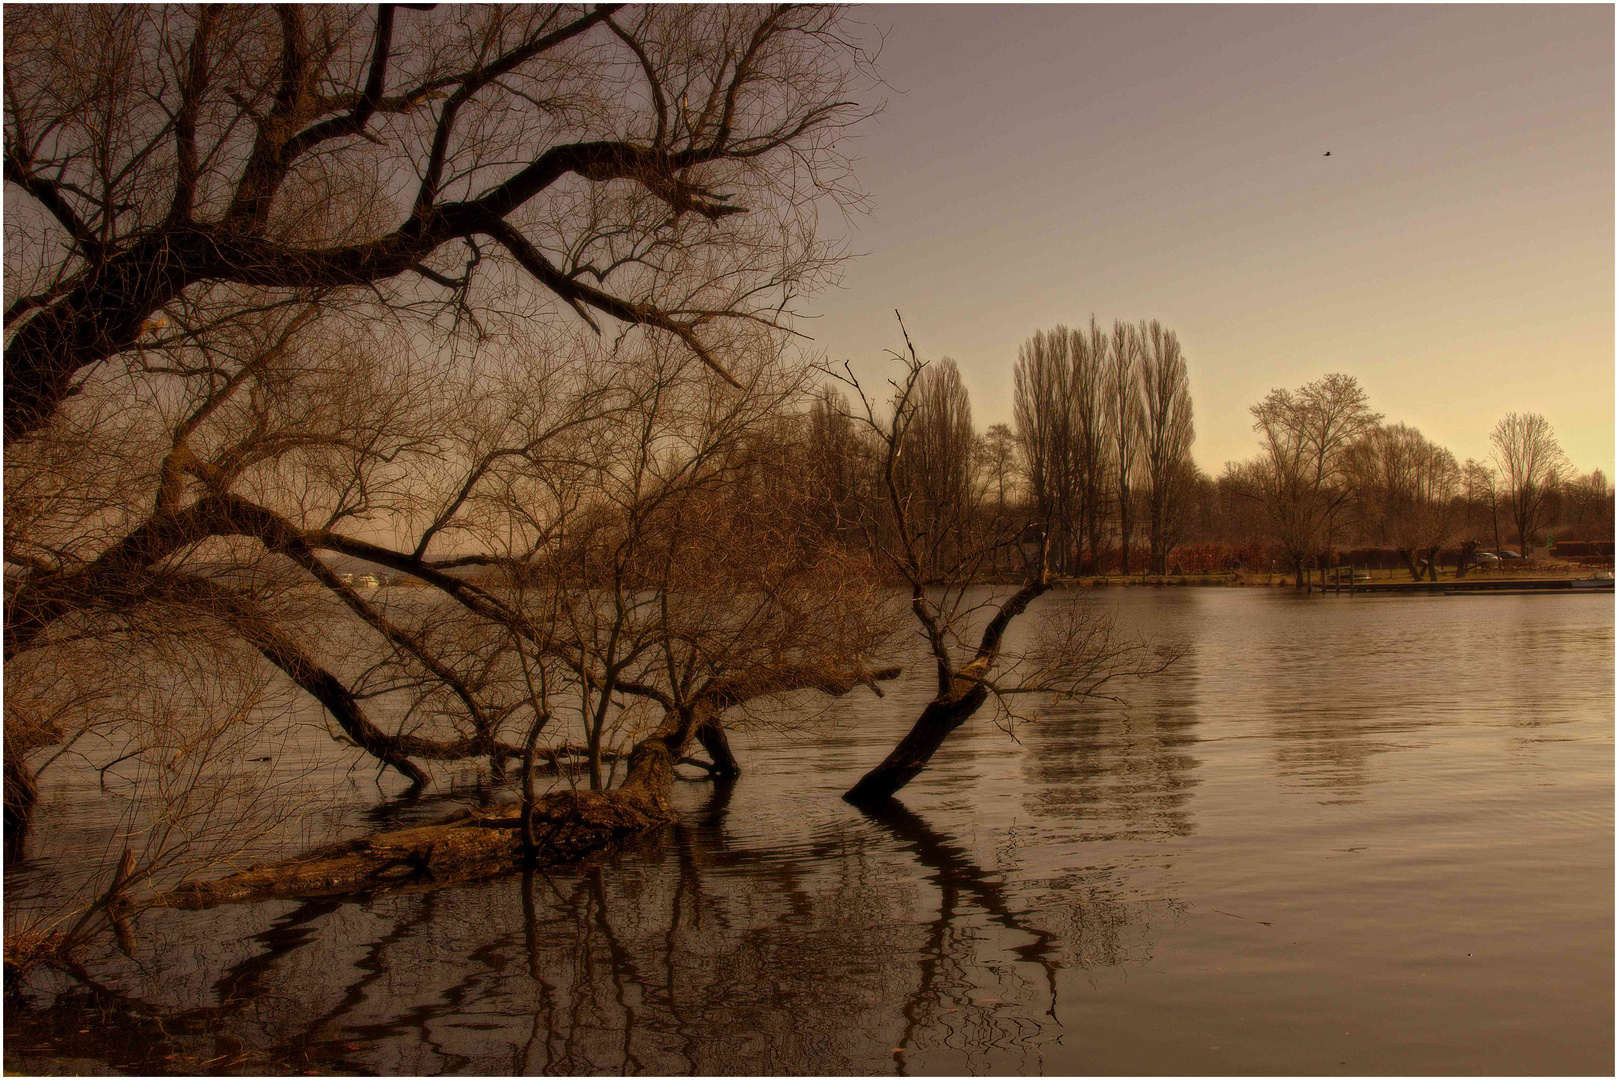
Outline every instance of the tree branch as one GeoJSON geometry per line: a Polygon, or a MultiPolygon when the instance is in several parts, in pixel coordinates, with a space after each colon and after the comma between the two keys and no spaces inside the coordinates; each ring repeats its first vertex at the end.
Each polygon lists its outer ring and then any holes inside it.
{"type": "Polygon", "coordinates": [[[561,273],[524,237],[512,226],[500,219],[489,219],[480,230],[507,249],[520,265],[559,296],[575,305],[587,305],[628,323],[653,327],[674,334],[707,366],[733,387],[743,389],[742,384],[722,366],[697,337],[692,324],[675,320],[662,311],[649,305],[632,303],[586,285],[561,273]]]}
{"type": "Polygon", "coordinates": [[[100,240],[65,200],[61,184],[41,177],[31,171],[30,164],[22,159],[8,135],[4,150],[4,180],[15,184],[41,204],[74,239],[92,262],[99,260],[104,252],[100,240]]]}
{"type": "Polygon", "coordinates": [[[362,134],[382,98],[389,57],[395,4],[379,4],[378,9],[373,53],[365,87],[349,114],[328,119],[303,130],[287,142],[283,152],[288,163],[320,143],[334,138],[362,134]]]}

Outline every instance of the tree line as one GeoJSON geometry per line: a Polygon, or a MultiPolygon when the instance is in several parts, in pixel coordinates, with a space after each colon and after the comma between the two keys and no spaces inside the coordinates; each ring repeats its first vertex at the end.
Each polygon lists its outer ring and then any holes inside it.
{"type": "MultiPolygon", "coordinates": [[[[911,450],[898,475],[904,498],[936,538],[957,550],[987,550],[992,538],[1031,520],[1049,529],[1052,569],[1068,576],[1283,570],[1302,584],[1307,573],[1336,563],[1355,551],[1397,559],[1414,577],[1435,576],[1442,556],[1466,573],[1484,550],[1532,555],[1553,526],[1564,540],[1611,541],[1613,487],[1599,468],[1584,476],[1573,472],[1547,421],[1538,414],[1508,413],[1492,431],[1490,460],[1462,462],[1407,424],[1385,422],[1354,377],[1334,373],[1298,388],[1274,390],[1250,409],[1259,451],[1211,478],[1191,460],[1194,426],[1186,359],[1176,334],[1157,321],[1115,322],[1106,330],[1092,317],[1084,331],[1060,325],[1034,334],[1017,349],[1012,423],[974,429],[969,398],[955,363],[947,357],[926,366],[918,382],[911,450]]],[[[858,520],[857,500],[881,498],[876,478],[880,447],[856,431],[845,398],[831,385],[814,404],[807,425],[815,487],[827,495],[817,519],[834,533],[858,520]]],[[[984,570],[985,581],[1016,574],[1017,561],[1003,544],[984,570]]]]}
{"type": "Polygon", "coordinates": [[[1613,491],[1600,469],[1585,476],[1574,474],[1548,422],[1540,414],[1507,413],[1490,433],[1491,460],[1458,462],[1453,454],[1404,423],[1385,423],[1354,378],[1334,373],[1293,391],[1275,390],[1251,409],[1262,450],[1252,461],[1228,466],[1220,483],[1259,512],[1247,525],[1270,539],[1283,565],[1301,582],[1308,571],[1333,565],[1345,546],[1377,547],[1393,552],[1413,577],[1437,580],[1441,555],[1451,547],[1457,572],[1464,575],[1475,563],[1478,550],[1505,551],[1504,541],[1514,540],[1521,557],[1531,556],[1548,526],[1558,526],[1564,537],[1611,541],[1613,491]]]}

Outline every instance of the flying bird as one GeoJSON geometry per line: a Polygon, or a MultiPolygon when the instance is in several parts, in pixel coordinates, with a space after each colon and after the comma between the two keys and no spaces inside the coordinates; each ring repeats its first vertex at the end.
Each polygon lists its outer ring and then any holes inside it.
{"type": "Polygon", "coordinates": [[[1328,150],[1322,155],[1325,156],[1331,156],[1331,152],[1328,150]]]}

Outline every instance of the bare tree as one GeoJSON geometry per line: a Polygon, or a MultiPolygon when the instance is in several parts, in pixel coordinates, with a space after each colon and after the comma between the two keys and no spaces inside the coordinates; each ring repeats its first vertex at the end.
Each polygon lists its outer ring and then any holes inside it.
{"type": "Polygon", "coordinates": [[[1517,533],[1520,554],[1526,557],[1531,554],[1537,530],[1547,523],[1545,516],[1548,496],[1558,485],[1567,465],[1566,458],[1547,421],[1539,414],[1519,414],[1514,412],[1501,419],[1491,434],[1495,464],[1499,470],[1506,504],[1517,533]]]}
{"type": "Polygon", "coordinates": [[[1377,426],[1351,448],[1349,468],[1354,477],[1354,486],[1365,506],[1369,530],[1381,541],[1398,552],[1415,581],[1425,576],[1438,581],[1438,554],[1462,525],[1457,500],[1461,485],[1461,472],[1451,452],[1425,439],[1418,431],[1403,424],[1377,426]]]}
{"type": "Polygon", "coordinates": [[[1108,346],[1105,372],[1106,424],[1111,443],[1115,482],[1113,492],[1118,512],[1121,573],[1129,573],[1130,550],[1134,521],[1132,515],[1134,496],[1135,463],[1139,452],[1144,421],[1142,400],[1138,390],[1142,352],[1142,339],[1134,325],[1115,320],[1108,346]]]}
{"type": "Polygon", "coordinates": [[[1036,693],[1080,698],[1096,693],[1106,682],[1124,675],[1160,670],[1173,658],[1150,664],[1140,643],[1119,641],[1110,622],[1079,603],[1065,608],[1065,617],[1045,620],[1035,646],[1024,651],[1007,648],[1006,631],[1053,583],[1044,528],[1033,522],[943,566],[930,559],[929,524],[913,518],[898,477],[898,464],[905,454],[921,408],[915,399],[926,370],[906,336],[907,353],[894,356],[905,367],[888,417],[882,418],[849,369],[845,380],[860,398],[864,422],[884,451],[882,476],[893,546],[873,544],[878,554],[909,584],[911,612],[927,641],[936,679],[936,693],[896,748],[843,796],[858,805],[880,804],[918,775],[949,734],[974,715],[992,696],[1002,706],[1016,695],[1036,693]],[[1024,584],[1009,596],[996,602],[973,603],[966,594],[994,544],[1007,544],[1017,538],[1027,544],[1024,584]]]}
{"type": "MultiPolygon", "coordinates": [[[[107,859],[48,859],[55,887],[6,905],[6,977],[13,980],[37,963],[74,973],[79,952],[108,931],[123,952],[135,953],[134,920],[156,890],[169,888],[264,850],[264,843],[287,819],[314,809],[298,791],[299,769],[280,759],[289,703],[274,688],[222,608],[209,612],[188,601],[172,604],[155,594],[144,607],[96,633],[54,643],[7,666],[7,756],[21,759],[31,750],[21,712],[54,731],[38,743],[51,748],[48,757],[27,773],[78,770],[86,787],[101,793],[116,823],[109,831],[107,859]]],[[[18,858],[27,839],[17,831],[8,835],[8,857],[18,858]]]]}
{"type": "Polygon", "coordinates": [[[1009,425],[1001,423],[989,426],[983,437],[983,462],[994,496],[997,513],[1003,513],[1012,504],[1008,494],[1015,494],[1018,446],[1015,435],[1009,425]]]}
{"type": "Polygon", "coordinates": [[[1492,540],[1492,551],[1500,550],[1499,491],[1498,478],[1495,472],[1488,464],[1469,458],[1462,467],[1465,501],[1468,517],[1468,525],[1475,535],[1482,535],[1485,528],[1492,540]]]}
{"type": "Polygon", "coordinates": [[[1578,533],[1580,539],[1610,541],[1613,534],[1613,488],[1602,469],[1595,469],[1585,476],[1576,476],[1564,482],[1559,489],[1560,514],[1552,516],[1559,525],[1569,526],[1578,533]]]}
{"type": "Polygon", "coordinates": [[[1261,452],[1253,462],[1227,467],[1237,487],[1264,508],[1272,535],[1280,544],[1295,573],[1295,583],[1301,588],[1309,561],[1328,558],[1344,513],[1355,495],[1349,465],[1350,448],[1382,419],[1370,410],[1364,392],[1352,377],[1332,373],[1295,391],[1276,389],[1251,409],[1255,431],[1261,435],[1261,452]]]}
{"type": "Polygon", "coordinates": [[[1058,573],[1078,573],[1098,563],[1100,536],[1106,513],[1106,472],[1107,446],[1104,368],[1106,339],[1092,319],[1089,333],[1061,325],[1037,333],[1021,346],[1015,373],[1016,385],[1014,411],[1031,491],[1042,520],[1046,521],[1054,555],[1053,564],[1058,573]]]}
{"type": "Polygon", "coordinates": [[[1077,498],[1073,457],[1073,427],[1069,393],[1072,334],[1067,328],[1059,326],[1049,331],[1038,332],[1019,347],[1019,357],[1014,370],[1014,414],[1031,500],[1055,554],[1054,569],[1060,574],[1072,566],[1068,556],[1076,540],[1074,521],[1077,498]]]}
{"type": "MultiPolygon", "coordinates": [[[[999,535],[1012,526],[1012,500],[1018,496],[1019,448],[1015,433],[1008,424],[992,424],[976,444],[976,453],[986,495],[992,491],[992,515],[987,523],[989,535],[999,535]]],[[[1014,554],[1007,551],[1011,559],[1004,565],[1000,552],[995,555],[993,568],[996,575],[1018,571],[1014,554]]]]}
{"type": "Polygon", "coordinates": [[[175,619],[159,600],[204,613],[249,655],[256,653],[325,708],[346,740],[420,783],[428,763],[482,757],[523,762],[524,799],[520,825],[477,838],[462,830],[445,847],[346,855],[322,874],[282,866],[176,892],[162,903],[383,886],[420,863],[441,879],[499,868],[518,858],[564,858],[671,818],[668,784],[694,739],[709,749],[711,772],[735,767],[722,734],[724,715],[762,697],[802,691],[843,694],[897,674],[869,667],[893,621],[865,554],[802,533],[802,463],[782,455],[798,439],[769,434],[778,417],[795,415],[812,372],[776,353],[731,358],[752,389],[746,395],[698,374],[690,354],[665,347],[589,363],[558,357],[477,372],[457,413],[463,424],[435,440],[445,475],[409,474],[416,482],[388,520],[401,541],[391,547],[297,520],[296,505],[273,509],[234,492],[179,494],[197,532],[133,545],[147,564],[126,555],[91,572],[114,592],[96,593],[96,609],[52,575],[15,581],[12,673],[79,639],[88,618],[110,634],[109,617],[175,619]],[[423,604],[366,594],[327,566],[319,551],[364,559],[427,583],[451,603],[423,604]],[[593,792],[539,794],[535,766],[575,754],[560,701],[581,700],[582,746],[593,792]],[[199,574],[208,542],[254,541],[270,580],[253,589],[199,574]],[[624,766],[622,785],[607,793],[617,762],[624,766]]]}
{"type": "MultiPolygon", "coordinates": [[[[611,768],[617,755],[646,793],[639,821],[667,809],[657,767],[727,707],[795,685],[849,689],[874,683],[848,633],[782,639],[775,675],[691,664],[690,694],[651,680],[697,619],[639,601],[634,585],[677,582],[685,551],[722,563],[720,538],[677,548],[669,510],[726,483],[745,433],[802,406],[807,368],[783,352],[795,296],[823,280],[832,254],[815,233],[815,202],[849,195],[835,137],[861,110],[847,96],[864,62],[839,34],[837,13],[794,8],[637,11],[613,7],[496,9],[38,9],[7,26],[6,204],[5,630],[8,821],[25,817],[36,770],[79,733],[77,689],[51,676],[76,644],[123,641],[132,625],[207,626],[253,677],[317,706],[334,736],[419,788],[446,762],[524,763],[525,781],[568,758],[611,768]],[[605,648],[574,605],[622,568],[631,653],[605,648]],[[370,590],[339,569],[352,561],[429,590],[370,590]],[[591,733],[558,720],[561,702],[585,699],[608,708],[591,733]],[[568,560],[582,546],[628,537],[622,559],[568,560]]],[[[810,543],[779,546],[854,593],[869,584],[810,543]]],[[[731,595],[795,583],[785,563],[774,576],[757,569],[731,595]]],[[[731,628],[736,652],[786,616],[731,628]]],[[[229,773],[240,745],[213,740],[209,767],[229,773]]],[[[220,716],[236,716],[249,695],[215,701],[220,716]]]]}
{"type": "Polygon", "coordinates": [[[946,357],[937,363],[924,366],[913,390],[905,453],[894,460],[895,481],[903,495],[907,517],[927,543],[922,562],[937,573],[961,559],[973,546],[980,501],[974,478],[974,433],[968,396],[954,361],[946,357]]]}
{"type": "Polygon", "coordinates": [[[1141,324],[1138,333],[1143,346],[1138,378],[1142,403],[1142,459],[1146,474],[1152,573],[1166,574],[1177,503],[1187,474],[1186,465],[1194,435],[1192,409],[1186,365],[1176,335],[1155,321],[1141,324]]]}
{"type": "Polygon", "coordinates": [[[836,139],[864,111],[850,99],[863,60],[839,30],[839,13],[815,8],[458,7],[423,12],[383,5],[372,15],[350,7],[20,8],[7,25],[4,179],[28,205],[8,214],[4,442],[38,430],[96,367],[232,317],[244,306],[343,293],[475,329],[478,298],[518,274],[593,325],[599,315],[676,336],[710,367],[733,380],[718,351],[735,324],[779,324],[799,292],[824,280],[829,252],[816,238],[810,202],[844,192],[845,164],[836,139]]]}
{"type": "Polygon", "coordinates": [[[1101,535],[1107,518],[1109,457],[1106,369],[1108,338],[1091,315],[1088,333],[1075,329],[1070,354],[1073,370],[1069,383],[1075,427],[1074,459],[1078,478],[1083,534],[1089,548],[1088,570],[1092,573],[1101,573],[1101,535]]]}
{"type": "Polygon", "coordinates": [[[179,560],[210,561],[255,540],[294,563],[391,644],[393,662],[415,666],[459,700],[475,731],[439,745],[383,735],[341,675],[318,662],[316,647],[244,608],[241,622],[262,653],[331,711],[349,738],[418,784],[427,779],[411,755],[499,749],[465,670],[442,662],[419,634],[395,624],[325,567],[320,551],[372,558],[477,605],[499,625],[508,613],[453,575],[467,547],[508,539],[510,522],[490,525],[489,487],[510,483],[509,463],[554,470],[576,453],[577,432],[625,405],[609,383],[569,363],[532,365],[546,385],[527,384],[438,346],[497,339],[549,350],[484,240],[593,324],[591,308],[678,340],[711,367],[718,349],[741,354],[824,265],[805,203],[842,183],[829,135],[858,112],[841,94],[857,65],[825,13],[787,10],[694,13],[484,9],[409,15],[384,7],[371,19],[350,9],[90,11],[24,13],[8,35],[5,178],[30,198],[7,203],[8,255],[17,296],[7,313],[7,661],[34,647],[65,619],[134,603],[179,560]],[[393,548],[342,534],[344,525],[410,538],[393,548]],[[453,281],[431,266],[465,258],[465,275],[453,281]]]}
{"type": "MultiPolygon", "coordinates": [[[[584,465],[578,523],[561,531],[557,557],[541,565],[553,593],[570,593],[561,606],[559,646],[569,665],[582,704],[583,746],[592,791],[611,786],[606,762],[622,758],[663,712],[689,710],[705,683],[740,678],[775,687],[783,677],[769,666],[824,670],[835,661],[855,671],[854,657],[875,651],[884,635],[885,606],[869,594],[877,585],[866,561],[850,557],[837,534],[802,530],[806,492],[799,444],[805,424],[793,410],[811,374],[807,368],[783,367],[769,385],[754,377],[752,395],[738,396],[692,380],[676,356],[664,356],[626,379],[637,390],[636,403],[618,422],[622,440],[584,465]],[[625,723],[651,710],[646,724],[625,723]],[[607,745],[614,732],[628,744],[607,745]]],[[[728,758],[717,766],[733,772],[715,708],[694,731],[710,750],[728,758]]],[[[735,705],[756,695],[731,689],[735,705]]]]}
{"type": "Polygon", "coordinates": [[[857,534],[860,518],[859,501],[869,497],[871,458],[848,414],[848,402],[833,386],[825,386],[812,400],[807,419],[805,468],[810,478],[811,504],[808,512],[824,535],[845,538],[857,534]]]}

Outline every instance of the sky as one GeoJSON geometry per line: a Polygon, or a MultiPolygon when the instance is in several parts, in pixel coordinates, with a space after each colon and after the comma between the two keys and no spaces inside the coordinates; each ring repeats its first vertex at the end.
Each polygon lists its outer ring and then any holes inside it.
{"type": "Polygon", "coordinates": [[[910,6],[856,7],[885,83],[885,110],[858,130],[856,172],[871,207],[845,224],[854,251],[840,284],[806,305],[814,348],[880,383],[883,353],[900,345],[896,308],[924,359],[955,358],[970,392],[977,428],[1011,420],[1012,370],[1021,341],[1053,324],[1155,318],[1177,332],[1188,360],[1197,431],[1193,457],[1209,473],[1256,451],[1248,407],[1270,391],[1339,371],[1358,377],[1375,409],[1466,457],[1487,458],[1490,430],[1509,411],[1544,413],[1576,469],[1614,471],[1614,9],[1610,6],[910,6]]]}

